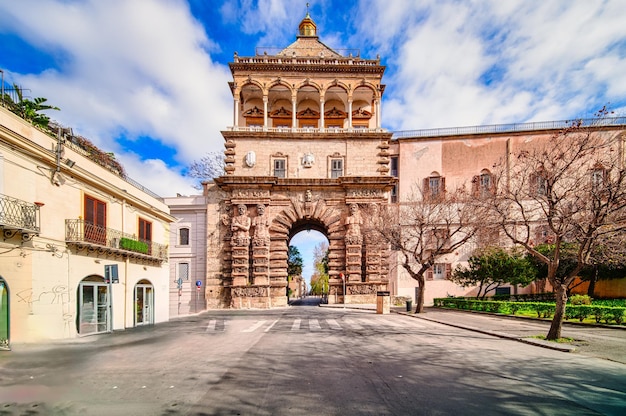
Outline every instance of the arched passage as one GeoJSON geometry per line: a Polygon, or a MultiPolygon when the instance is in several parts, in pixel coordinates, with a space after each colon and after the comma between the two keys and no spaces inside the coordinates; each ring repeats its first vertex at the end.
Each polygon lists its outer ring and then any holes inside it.
{"type": "MultiPolygon", "coordinates": [[[[311,293],[315,295],[320,295],[327,294],[328,290],[328,271],[318,264],[318,262],[323,262],[326,256],[329,245],[329,241],[325,233],[313,226],[311,226],[296,232],[292,232],[287,245],[297,247],[303,261],[301,277],[305,288],[304,294],[301,290],[298,294],[302,296],[311,293]]],[[[289,283],[293,294],[296,291],[297,285],[291,282],[289,283]]],[[[325,263],[327,267],[327,257],[325,263]]]]}

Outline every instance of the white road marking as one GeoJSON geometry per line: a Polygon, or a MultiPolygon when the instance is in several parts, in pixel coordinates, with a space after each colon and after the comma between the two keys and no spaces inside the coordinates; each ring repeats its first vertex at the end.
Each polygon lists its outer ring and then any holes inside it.
{"type": "Polygon", "coordinates": [[[326,321],[332,329],[337,330],[341,330],[342,328],[335,319],[327,319],[326,321]]]}
{"type": "Polygon", "coordinates": [[[274,320],[264,331],[265,332],[269,332],[274,325],[278,322],[278,320],[274,320]]]}
{"type": "Polygon", "coordinates": [[[215,330],[216,324],[216,320],[210,320],[207,326],[206,331],[206,332],[213,331],[215,330]]]}
{"type": "Polygon", "coordinates": [[[267,321],[264,320],[260,320],[262,321],[257,321],[255,324],[248,328],[242,331],[243,332],[252,332],[259,328],[260,327],[267,321]]]}
{"type": "Polygon", "coordinates": [[[301,319],[297,318],[299,319],[295,319],[292,325],[291,331],[299,330],[300,328],[301,319]]]}

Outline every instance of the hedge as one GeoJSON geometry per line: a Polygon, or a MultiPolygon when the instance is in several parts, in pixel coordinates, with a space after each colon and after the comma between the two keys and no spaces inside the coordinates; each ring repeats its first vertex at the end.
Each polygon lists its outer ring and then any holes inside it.
{"type": "Polygon", "coordinates": [[[141,253],[146,254],[148,253],[148,244],[143,242],[127,238],[121,238],[119,243],[121,248],[127,250],[141,253]]]}
{"type": "MultiPolygon", "coordinates": [[[[555,309],[555,303],[535,302],[486,301],[474,299],[460,298],[448,297],[450,298],[434,298],[434,306],[447,308],[478,311],[514,315],[519,312],[529,312],[536,313],[538,318],[550,318],[554,315],[555,309]]],[[[587,318],[594,318],[597,323],[603,322],[607,324],[611,323],[622,324],[626,318],[626,307],[595,305],[572,305],[568,304],[565,313],[565,319],[577,319],[582,322],[587,318]]]]}

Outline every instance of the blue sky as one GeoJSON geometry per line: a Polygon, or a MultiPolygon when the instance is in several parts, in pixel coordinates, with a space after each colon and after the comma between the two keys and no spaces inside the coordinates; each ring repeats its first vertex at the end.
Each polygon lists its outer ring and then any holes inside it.
{"type": "MultiPolygon", "coordinates": [[[[232,98],[227,84],[231,79],[228,65],[235,51],[241,56],[254,56],[256,47],[285,47],[294,41],[298,24],[306,13],[306,1],[282,0],[0,0],[0,65],[6,82],[20,84],[28,97],[45,97],[62,110],[49,115],[106,150],[114,152],[132,178],[163,196],[195,193],[192,180],[184,175],[187,166],[208,152],[222,150],[222,131],[232,124],[232,98]]],[[[626,6],[623,0],[472,0],[309,0],[311,17],[316,21],[321,41],[336,49],[358,49],[364,58],[380,57],[386,67],[382,114],[383,126],[392,131],[502,123],[557,120],[588,116],[607,103],[622,116],[626,107],[626,6]]]]}

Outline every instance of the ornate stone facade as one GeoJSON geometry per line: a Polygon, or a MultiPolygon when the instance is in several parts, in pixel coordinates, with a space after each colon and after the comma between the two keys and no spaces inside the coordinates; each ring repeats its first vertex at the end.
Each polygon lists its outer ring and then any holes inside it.
{"type": "Polygon", "coordinates": [[[309,229],[321,232],[329,239],[329,272],[331,289],[335,295],[331,302],[375,303],[377,290],[387,290],[387,277],[381,270],[387,268],[386,252],[369,243],[365,234],[366,224],[360,211],[372,203],[386,203],[395,180],[388,175],[388,150],[391,134],[380,128],[380,103],[384,87],[381,83],[384,68],[378,61],[340,55],[319,41],[315,24],[308,15],[303,21],[304,28],[293,44],[273,55],[242,57],[236,54],[231,64],[234,111],[233,126],[224,131],[226,175],[215,179],[211,192],[220,192],[220,209],[208,211],[221,216],[219,233],[222,243],[219,250],[220,269],[212,272],[217,277],[206,289],[206,295],[222,307],[244,308],[253,307],[268,308],[287,305],[287,265],[289,240],[298,232],[309,229]],[[342,276],[347,276],[345,297],[342,276]]]}

